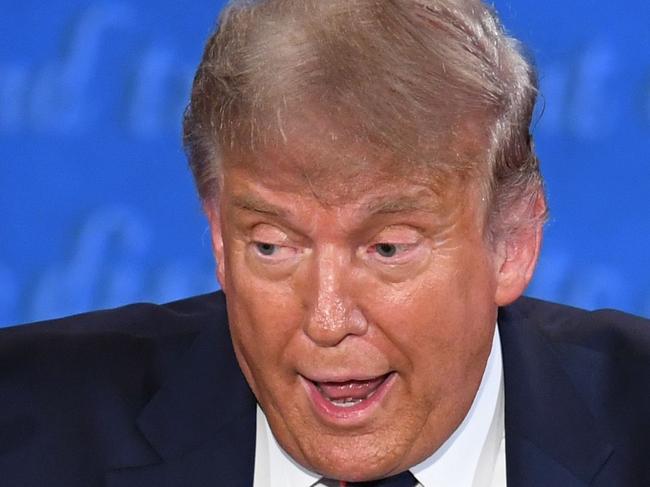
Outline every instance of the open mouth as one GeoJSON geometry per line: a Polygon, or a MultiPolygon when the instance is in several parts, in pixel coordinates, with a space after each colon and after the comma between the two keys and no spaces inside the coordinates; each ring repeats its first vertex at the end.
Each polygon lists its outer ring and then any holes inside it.
{"type": "Polygon", "coordinates": [[[388,374],[376,378],[367,380],[351,380],[343,382],[314,382],[317,388],[324,398],[337,407],[349,408],[361,403],[366,400],[370,399],[377,391],[388,376],[388,374]]]}
{"type": "Polygon", "coordinates": [[[371,411],[383,399],[393,382],[394,373],[388,373],[383,375],[363,380],[354,379],[341,381],[317,381],[304,378],[310,396],[318,411],[327,417],[338,420],[347,420],[360,417],[371,411]]]}

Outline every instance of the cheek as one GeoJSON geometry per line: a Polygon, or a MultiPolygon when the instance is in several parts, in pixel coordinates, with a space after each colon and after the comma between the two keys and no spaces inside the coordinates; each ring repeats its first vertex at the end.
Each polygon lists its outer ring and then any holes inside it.
{"type": "Polygon", "coordinates": [[[229,319],[231,331],[238,356],[244,368],[252,371],[258,379],[269,370],[273,370],[280,375],[284,370],[282,365],[288,345],[301,330],[302,322],[301,306],[291,286],[285,282],[269,282],[256,276],[248,267],[242,254],[234,252],[228,262],[229,266],[227,300],[229,319]]]}
{"type": "Polygon", "coordinates": [[[282,346],[282,342],[290,337],[293,332],[300,326],[299,319],[294,301],[290,293],[283,293],[278,290],[278,286],[259,284],[253,279],[231,279],[228,300],[229,320],[240,338],[245,338],[247,347],[261,349],[265,354],[282,346]]]}
{"type": "Polygon", "coordinates": [[[475,355],[485,350],[485,343],[490,340],[496,318],[496,307],[494,303],[494,284],[490,268],[484,258],[470,251],[461,253],[447,259],[438,258],[425,273],[410,281],[394,285],[375,283],[373,292],[366,293],[362,300],[364,308],[392,346],[398,349],[405,365],[412,370],[426,370],[430,373],[434,368],[436,376],[440,377],[442,371],[450,372],[461,370],[468,366],[473,367],[475,355]]]}

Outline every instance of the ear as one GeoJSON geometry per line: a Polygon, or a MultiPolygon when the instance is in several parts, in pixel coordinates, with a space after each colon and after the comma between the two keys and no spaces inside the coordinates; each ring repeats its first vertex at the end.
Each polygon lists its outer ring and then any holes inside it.
{"type": "Polygon", "coordinates": [[[226,281],[225,280],[225,261],[221,214],[218,201],[204,202],[203,208],[208,220],[209,224],[213,254],[216,262],[216,276],[221,288],[225,292],[226,281]]]}
{"type": "Polygon", "coordinates": [[[539,255],[542,238],[543,217],[546,213],[546,204],[543,195],[539,193],[533,205],[526,213],[530,212],[534,215],[533,219],[535,223],[524,228],[518,229],[510,235],[505,236],[497,246],[497,256],[496,263],[497,279],[495,295],[495,303],[499,306],[504,306],[511,303],[521,296],[532,278],[539,255]]]}

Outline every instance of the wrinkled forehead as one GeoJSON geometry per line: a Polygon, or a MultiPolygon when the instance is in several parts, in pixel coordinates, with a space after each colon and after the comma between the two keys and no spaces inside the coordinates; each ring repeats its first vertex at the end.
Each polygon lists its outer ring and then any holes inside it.
{"type": "Polygon", "coordinates": [[[324,204],[337,205],[356,200],[365,194],[376,192],[378,188],[425,187],[442,200],[450,202],[465,196],[470,189],[479,184],[479,160],[486,150],[476,142],[469,128],[450,128],[449,133],[440,135],[434,140],[420,141],[419,145],[408,150],[399,150],[400,144],[393,145],[368,135],[363,129],[357,130],[344,124],[329,123],[313,117],[285,123],[274,137],[268,137],[266,144],[255,149],[224,154],[222,171],[225,180],[232,171],[273,190],[312,195],[324,204]]]}
{"type": "Polygon", "coordinates": [[[404,164],[387,155],[354,147],[341,148],[329,141],[318,148],[304,144],[279,146],[247,154],[240,158],[224,165],[223,175],[226,182],[231,175],[236,174],[240,180],[247,179],[253,183],[257,183],[272,191],[309,195],[328,205],[341,205],[354,200],[380,186],[393,185],[397,187],[409,184],[427,184],[429,179],[418,171],[403,171],[396,166],[404,164]]]}
{"type": "Polygon", "coordinates": [[[427,170],[400,171],[395,168],[400,164],[390,155],[373,157],[367,152],[347,152],[343,155],[328,155],[318,166],[313,158],[302,158],[303,146],[293,150],[259,153],[254,160],[227,165],[222,172],[222,187],[219,207],[222,214],[233,216],[242,210],[284,218],[311,227],[324,215],[336,216],[337,226],[354,228],[418,217],[440,228],[453,229],[459,224],[484,228],[485,214],[480,197],[474,186],[448,180],[436,181],[427,170]]]}

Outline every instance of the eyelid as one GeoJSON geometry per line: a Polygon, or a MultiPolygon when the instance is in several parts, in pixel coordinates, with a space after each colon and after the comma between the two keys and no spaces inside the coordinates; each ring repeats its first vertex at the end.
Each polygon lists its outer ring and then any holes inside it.
{"type": "Polygon", "coordinates": [[[400,244],[389,242],[378,242],[367,247],[365,252],[368,262],[387,267],[396,267],[412,263],[418,254],[418,243],[400,244]],[[377,250],[377,246],[383,244],[382,243],[397,246],[397,251],[395,255],[391,257],[382,256],[377,250]]]}
{"type": "Polygon", "coordinates": [[[289,241],[289,235],[283,230],[273,225],[264,223],[255,225],[250,231],[249,236],[250,242],[256,242],[267,243],[277,245],[283,245],[289,241]]]}
{"type": "Polygon", "coordinates": [[[410,225],[402,224],[384,227],[381,231],[377,232],[363,251],[369,261],[384,266],[399,266],[408,264],[414,262],[422,254],[418,250],[423,250],[426,237],[421,230],[410,225]],[[382,244],[387,244],[396,247],[395,255],[391,256],[382,256],[378,251],[378,246],[382,244]]]}
{"type": "Polygon", "coordinates": [[[393,242],[404,242],[408,241],[413,242],[419,240],[422,236],[422,230],[411,225],[402,224],[400,225],[392,225],[385,227],[375,234],[373,238],[376,242],[382,242],[386,243],[393,242]]]}
{"type": "Polygon", "coordinates": [[[291,228],[266,222],[261,222],[253,226],[249,232],[249,240],[258,241],[282,245],[286,244],[300,246],[305,246],[307,243],[302,235],[291,228]]]}
{"type": "Polygon", "coordinates": [[[300,246],[295,240],[290,232],[276,225],[266,222],[262,222],[253,226],[249,233],[248,242],[248,246],[253,255],[258,262],[270,265],[281,264],[292,261],[296,255],[300,252],[300,246]],[[273,246],[274,250],[272,254],[265,254],[260,251],[259,245],[266,244],[273,246]]]}
{"type": "Polygon", "coordinates": [[[255,240],[254,240],[248,245],[257,260],[266,264],[281,264],[292,260],[298,253],[298,249],[291,246],[255,240]],[[275,249],[274,253],[270,255],[267,255],[261,252],[258,246],[261,244],[267,244],[272,245],[275,249]]]}
{"type": "Polygon", "coordinates": [[[417,246],[417,242],[411,243],[400,243],[388,241],[383,241],[372,244],[368,247],[376,253],[378,247],[382,245],[390,245],[396,247],[398,252],[404,252],[412,249],[417,246]]]}

